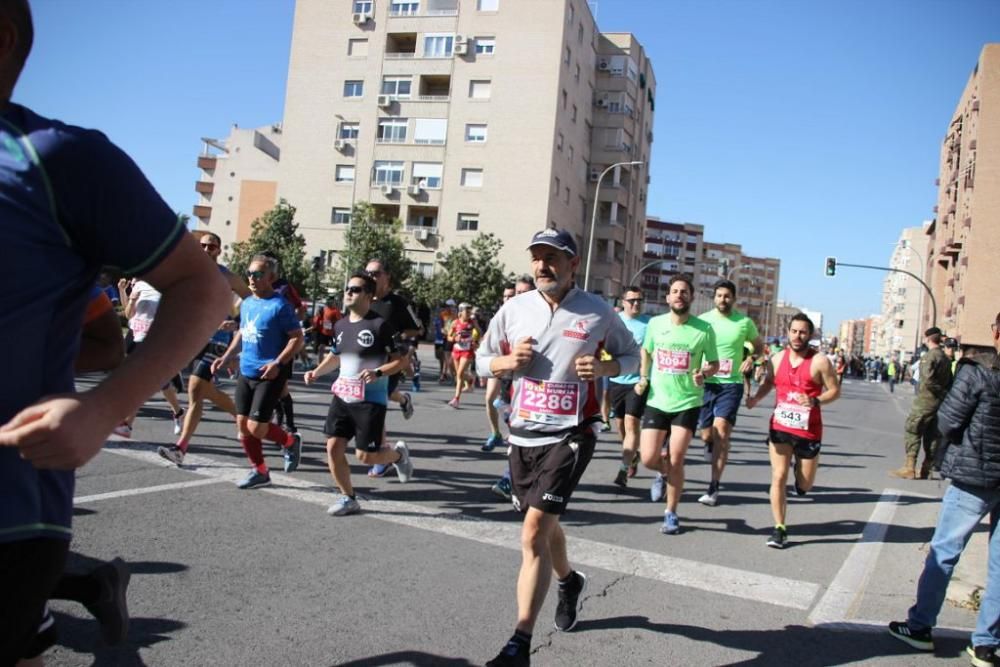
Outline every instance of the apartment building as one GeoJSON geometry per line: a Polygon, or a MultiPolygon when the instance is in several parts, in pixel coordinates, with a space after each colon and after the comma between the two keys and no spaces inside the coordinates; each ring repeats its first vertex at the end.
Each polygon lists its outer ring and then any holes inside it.
{"type": "Polygon", "coordinates": [[[226,139],[202,138],[203,149],[197,160],[199,178],[194,185],[199,198],[193,208],[198,230],[213,232],[221,238],[224,252],[235,241],[248,238],[253,221],[276,204],[278,168],[282,135],[280,123],[251,129],[242,129],[234,125],[226,139]]]}
{"type": "Polygon", "coordinates": [[[406,250],[422,271],[431,272],[443,251],[489,232],[505,242],[499,258],[509,271],[524,272],[528,267],[525,245],[533,232],[550,225],[573,233],[586,263],[591,218],[600,175],[614,163],[643,162],[611,169],[600,183],[589,288],[613,295],[641,265],[656,86],[652,65],[632,34],[601,34],[585,0],[297,0],[275,193],[297,208],[297,220],[311,254],[323,254],[331,265],[342,246],[354,203],[369,201],[382,217],[404,221],[406,250]]]}
{"type": "MultiPolygon", "coordinates": [[[[874,352],[880,356],[895,356],[902,352],[912,352],[922,341],[923,328],[920,316],[922,305],[928,298],[923,285],[906,273],[888,272],[883,282],[879,335],[874,352]]],[[[925,231],[932,223],[928,222],[923,225],[903,229],[892,253],[889,263],[890,268],[909,272],[917,276],[923,276],[928,250],[928,237],[925,231]]]]}
{"type": "MultiPolygon", "coordinates": [[[[667,291],[667,285],[671,277],[678,273],[686,273],[697,283],[700,278],[701,264],[700,259],[703,253],[704,227],[696,224],[665,221],[655,217],[648,217],[646,221],[645,240],[643,251],[644,268],[638,282],[644,293],[647,312],[656,313],[666,312],[665,298],[667,291]]],[[[699,304],[692,303],[693,312],[704,312],[705,309],[698,310],[699,304]]]]}
{"type": "MultiPolygon", "coordinates": [[[[944,134],[940,157],[937,204],[934,208],[935,218],[926,231],[928,241],[927,274],[937,305],[937,325],[964,345],[991,346],[990,324],[1000,309],[993,284],[1000,257],[1000,44],[988,44],[983,49],[944,134]]],[[[922,327],[930,326],[932,314],[931,304],[924,301],[922,327]]]]}

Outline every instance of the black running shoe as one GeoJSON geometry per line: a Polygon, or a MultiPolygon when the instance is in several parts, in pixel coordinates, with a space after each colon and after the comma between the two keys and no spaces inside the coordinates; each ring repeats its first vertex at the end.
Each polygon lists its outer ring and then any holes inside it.
{"type": "Polygon", "coordinates": [[[124,641],[127,635],[129,623],[129,614],[127,604],[127,590],[130,579],[130,573],[123,559],[117,558],[103,564],[93,571],[90,576],[96,580],[100,589],[100,597],[91,604],[84,605],[99,623],[102,637],[108,646],[114,646],[124,641]]]}
{"type": "Polygon", "coordinates": [[[508,642],[495,658],[486,663],[486,667],[530,667],[530,655],[523,646],[512,640],[508,642]]]}
{"type": "Polygon", "coordinates": [[[619,470],[615,478],[613,483],[618,486],[623,488],[627,487],[628,473],[627,469],[619,470]]]}
{"type": "Polygon", "coordinates": [[[771,535],[767,541],[767,546],[778,549],[783,549],[787,544],[787,532],[785,528],[779,527],[775,527],[771,535]]]}
{"type": "Polygon", "coordinates": [[[564,585],[559,585],[558,596],[558,601],[554,624],[556,629],[565,632],[572,630],[577,622],[577,617],[582,605],[581,597],[587,587],[587,577],[579,572],[575,571],[571,575],[572,579],[564,585]]]}
{"type": "Polygon", "coordinates": [[[916,649],[929,652],[934,650],[934,647],[931,628],[918,631],[911,629],[907,622],[889,622],[889,631],[891,635],[916,649]]]}

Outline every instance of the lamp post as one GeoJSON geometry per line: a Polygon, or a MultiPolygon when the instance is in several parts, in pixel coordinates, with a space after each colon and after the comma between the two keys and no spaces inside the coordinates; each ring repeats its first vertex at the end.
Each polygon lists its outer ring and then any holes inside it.
{"type": "Polygon", "coordinates": [[[589,291],[589,280],[595,230],[601,184],[605,176],[612,170],[617,167],[626,166],[640,166],[645,163],[641,161],[630,161],[628,162],[620,162],[613,164],[608,167],[601,173],[596,185],[588,243],[588,248],[585,269],[584,283],[583,287],[584,291],[589,291]]]}

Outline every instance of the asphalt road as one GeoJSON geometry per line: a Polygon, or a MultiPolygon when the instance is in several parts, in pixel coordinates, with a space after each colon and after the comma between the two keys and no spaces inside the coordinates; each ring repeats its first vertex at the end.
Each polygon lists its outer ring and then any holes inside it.
{"type": "MultiPolygon", "coordinates": [[[[458,411],[444,405],[451,392],[426,380],[412,421],[390,410],[390,439],[405,438],[414,455],[415,479],[403,486],[393,477],[371,480],[355,465],[354,480],[364,508],[362,515],[333,519],[324,512],[334,497],[320,434],[329,396],[324,388],[304,388],[297,372],[293,389],[305,451],[300,471],[284,476],[276,447],[266,449],[275,485],[269,490],[239,491],[233,485],[248,469],[229,416],[209,410],[182,469],[157,459],[155,445],[173,442],[169,413],[159,396],[146,404],[131,441],[110,442],[106,450],[79,473],[73,568],[120,555],[130,563],[132,624],[126,645],[108,648],[100,641],[97,625],[78,604],[55,602],[62,643],[47,655],[49,665],[479,665],[493,657],[511,633],[515,615],[514,585],[519,565],[518,515],[488,491],[504,467],[504,452],[480,453],[485,430],[481,389],[468,396],[458,411]]],[[[848,664],[917,665],[968,664],[963,651],[975,615],[947,606],[939,622],[937,655],[916,655],[885,632],[887,621],[906,617],[945,486],[939,482],[894,480],[885,474],[902,459],[901,427],[913,391],[854,381],[845,385],[842,400],[825,408],[826,434],[816,488],[807,497],[789,501],[790,547],[781,552],[764,546],[772,524],[767,497],[769,466],[764,441],[767,409],[741,413],[719,507],[698,505],[710,473],[696,444],[688,455],[688,485],[679,511],[683,533],[661,536],[662,507],[648,501],[649,472],[641,471],[624,492],[611,484],[618,466],[618,442],[605,433],[564,519],[572,562],[590,578],[579,625],[571,634],[553,630],[554,591],[549,595],[533,640],[535,665],[835,665],[848,664]]]]}

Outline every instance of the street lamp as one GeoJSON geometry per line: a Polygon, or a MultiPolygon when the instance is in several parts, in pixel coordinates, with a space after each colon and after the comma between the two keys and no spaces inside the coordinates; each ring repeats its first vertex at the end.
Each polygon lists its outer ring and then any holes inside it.
{"type": "Polygon", "coordinates": [[[747,269],[752,268],[753,265],[745,264],[740,266],[734,267],[727,272],[726,277],[727,280],[731,280],[733,274],[738,270],[747,269]]]}
{"type": "Polygon", "coordinates": [[[599,199],[600,188],[604,177],[612,170],[617,167],[626,166],[640,166],[645,163],[641,161],[618,162],[609,166],[601,173],[596,185],[591,223],[588,241],[588,249],[585,270],[584,283],[583,287],[585,292],[589,290],[589,279],[594,237],[599,199]]]}

